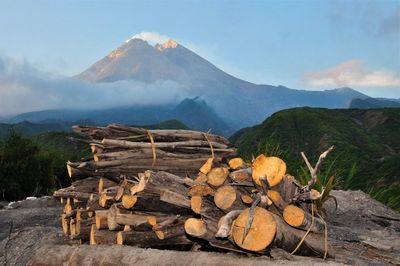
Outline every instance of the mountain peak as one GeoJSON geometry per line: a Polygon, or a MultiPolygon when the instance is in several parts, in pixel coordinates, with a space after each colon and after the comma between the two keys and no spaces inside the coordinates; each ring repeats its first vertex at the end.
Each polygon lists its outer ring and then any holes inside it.
{"type": "Polygon", "coordinates": [[[155,47],[157,49],[160,51],[162,51],[166,49],[172,48],[172,49],[177,47],[178,45],[178,43],[172,39],[168,39],[167,41],[162,44],[156,44],[155,47]]]}

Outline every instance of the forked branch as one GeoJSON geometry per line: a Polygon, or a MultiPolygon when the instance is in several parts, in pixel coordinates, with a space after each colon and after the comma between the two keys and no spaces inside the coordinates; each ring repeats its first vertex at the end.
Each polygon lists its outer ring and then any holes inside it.
{"type": "Polygon", "coordinates": [[[304,191],[311,191],[317,181],[317,175],[320,169],[321,165],[323,161],[329,153],[330,152],[334,149],[334,146],[331,146],[331,147],[320,155],[315,167],[312,167],[304,152],[301,152],[301,154],[310,172],[311,176],[311,178],[307,185],[304,187],[304,191]]]}

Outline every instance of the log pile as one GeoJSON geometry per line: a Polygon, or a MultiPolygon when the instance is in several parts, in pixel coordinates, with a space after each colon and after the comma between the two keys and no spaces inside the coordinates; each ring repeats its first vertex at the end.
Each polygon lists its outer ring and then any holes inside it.
{"type": "Polygon", "coordinates": [[[322,196],[313,187],[317,179],[317,173],[323,160],[332,148],[322,154],[314,168],[302,153],[312,177],[308,184],[303,186],[292,176],[286,173],[286,163],[279,158],[261,155],[254,159],[250,164],[235,156],[235,150],[229,147],[229,142],[221,137],[193,131],[169,130],[148,130],[118,125],[110,125],[106,127],[74,127],[75,131],[89,135],[91,148],[93,152],[93,160],[84,160],[78,163],[68,163],[67,167],[73,182],[71,187],[58,190],[53,194],[65,204],[61,220],[63,231],[72,240],[80,243],[129,245],[150,248],[189,250],[195,248],[221,250],[243,253],[266,254],[273,248],[277,247],[296,254],[325,257],[334,255],[328,244],[326,223],[318,214],[313,202],[322,196]]]}
{"type": "Polygon", "coordinates": [[[221,136],[190,130],[150,130],[114,124],[103,127],[74,126],[73,131],[83,135],[88,136],[90,140],[82,140],[89,143],[94,157],[80,162],[68,162],[67,166],[69,175],[73,180],[85,178],[91,176],[102,176],[114,181],[119,182],[122,176],[132,179],[139,173],[147,170],[160,171],[167,171],[176,175],[181,176],[196,174],[198,170],[210,156],[219,159],[233,157],[237,151],[233,148],[229,148],[229,141],[221,136]]]}

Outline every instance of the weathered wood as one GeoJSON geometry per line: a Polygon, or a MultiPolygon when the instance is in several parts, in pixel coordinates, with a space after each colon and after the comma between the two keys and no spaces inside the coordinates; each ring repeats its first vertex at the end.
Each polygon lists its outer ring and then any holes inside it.
{"type": "Polygon", "coordinates": [[[73,131],[82,134],[88,135],[95,139],[101,139],[113,136],[119,138],[125,138],[129,139],[132,138],[138,141],[148,141],[148,132],[151,134],[155,141],[178,140],[186,139],[199,140],[205,140],[204,134],[207,134],[207,137],[212,141],[223,143],[229,146],[229,141],[225,138],[217,135],[195,131],[189,130],[149,130],[141,128],[135,127],[131,127],[123,125],[115,124],[111,124],[106,127],[82,126],[77,125],[72,127],[73,131]]]}
{"type": "MultiPolygon", "coordinates": [[[[195,140],[187,140],[189,141],[169,142],[158,142],[154,144],[158,148],[165,148],[186,147],[208,147],[209,143],[207,141],[195,140]]],[[[108,139],[104,138],[106,139],[101,140],[103,145],[107,145],[125,148],[131,149],[138,148],[151,148],[152,144],[151,143],[139,142],[135,142],[122,140],[108,139]]],[[[222,149],[226,149],[228,147],[226,144],[222,144],[217,142],[211,142],[211,143],[214,147],[222,149]]]]}
{"type": "Polygon", "coordinates": [[[227,238],[230,234],[233,222],[242,212],[242,210],[233,210],[235,211],[231,211],[221,218],[218,223],[218,230],[216,234],[215,233],[215,237],[223,238],[227,238]]]}
{"type": "Polygon", "coordinates": [[[116,204],[115,204],[109,209],[107,219],[108,229],[111,230],[123,230],[120,226],[129,225],[134,230],[152,230],[152,225],[149,224],[148,219],[150,215],[137,214],[133,213],[124,213],[118,208],[116,204]]]}
{"type": "Polygon", "coordinates": [[[185,235],[179,235],[172,237],[166,238],[161,240],[157,236],[153,231],[142,232],[132,231],[126,232],[118,232],[117,234],[116,243],[120,245],[130,245],[145,248],[167,248],[176,246],[180,246],[183,249],[189,249],[194,243],[188,239],[185,235]]]}

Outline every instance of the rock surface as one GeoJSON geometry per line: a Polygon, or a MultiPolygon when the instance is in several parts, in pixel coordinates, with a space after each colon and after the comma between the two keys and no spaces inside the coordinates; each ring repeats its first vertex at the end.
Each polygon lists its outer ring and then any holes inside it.
{"type": "Polygon", "coordinates": [[[0,265],[63,265],[208,265],[319,265],[323,264],[330,265],[355,264],[362,265],[383,265],[400,264],[400,214],[376,201],[361,191],[332,191],[338,202],[338,207],[335,211],[335,205],[333,201],[327,201],[325,208],[327,218],[330,244],[337,250],[335,259],[325,261],[315,258],[293,256],[279,249],[271,250],[271,256],[251,257],[228,253],[202,252],[188,252],[146,249],[124,246],[90,246],[86,245],[78,246],[69,245],[69,240],[62,233],[59,218],[62,208],[60,204],[55,199],[48,197],[27,200],[10,204],[0,211],[0,265]]]}

